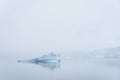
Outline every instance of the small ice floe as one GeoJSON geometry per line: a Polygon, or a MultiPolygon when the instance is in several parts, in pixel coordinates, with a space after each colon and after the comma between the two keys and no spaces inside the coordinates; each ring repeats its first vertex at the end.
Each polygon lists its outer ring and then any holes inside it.
{"type": "Polygon", "coordinates": [[[40,57],[28,60],[18,60],[18,62],[36,62],[39,63],[37,62],[46,63],[53,63],[60,62],[61,61],[60,57],[61,56],[53,53],[49,53],[51,54],[44,55],[40,57]]]}
{"type": "Polygon", "coordinates": [[[60,62],[61,60],[60,55],[55,54],[53,53],[49,53],[51,54],[44,55],[40,57],[26,60],[19,60],[16,62],[29,63],[39,65],[42,67],[51,69],[52,70],[60,67],[60,62]]]}
{"type": "Polygon", "coordinates": [[[53,53],[49,53],[51,54],[40,56],[42,57],[36,58],[36,61],[45,62],[60,62],[61,61],[60,57],[61,56],[53,53]]]}

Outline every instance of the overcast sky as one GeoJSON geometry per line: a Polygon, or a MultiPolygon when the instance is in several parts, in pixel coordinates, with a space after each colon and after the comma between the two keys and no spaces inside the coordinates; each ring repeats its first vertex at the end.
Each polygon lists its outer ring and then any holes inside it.
{"type": "Polygon", "coordinates": [[[91,50],[108,47],[112,47],[119,46],[120,44],[120,1],[118,0],[0,0],[0,51],[1,53],[8,52],[38,52],[59,52],[66,51],[68,52],[73,51],[82,51],[91,50]]]}

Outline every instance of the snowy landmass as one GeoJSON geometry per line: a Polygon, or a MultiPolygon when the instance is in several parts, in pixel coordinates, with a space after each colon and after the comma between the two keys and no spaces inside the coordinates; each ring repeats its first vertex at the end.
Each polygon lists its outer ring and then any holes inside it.
{"type": "Polygon", "coordinates": [[[111,66],[118,67],[120,66],[120,47],[116,47],[112,48],[107,48],[99,50],[96,50],[88,53],[87,58],[90,62],[94,62],[98,64],[102,64],[111,66]]]}
{"type": "Polygon", "coordinates": [[[89,53],[92,57],[101,58],[106,58],[107,59],[111,58],[114,59],[112,58],[119,59],[120,59],[120,47],[117,47],[113,48],[107,48],[99,50],[95,50],[95,51],[89,53]]]}

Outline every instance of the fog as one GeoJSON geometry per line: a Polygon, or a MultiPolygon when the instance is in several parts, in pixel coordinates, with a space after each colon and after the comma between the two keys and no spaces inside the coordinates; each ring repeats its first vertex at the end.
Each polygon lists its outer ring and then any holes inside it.
{"type": "Polygon", "coordinates": [[[0,80],[120,80],[120,40],[120,0],[0,0],[0,65],[0,80]]]}
{"type": "Polygon", "coordinates": [[[120,44],[120,1],[118,0],[0,0],[0,53],[17,53],[15,54],[20,53],[20,54],[24,53],[54,52],[62,52],[87,51],[92,50],[109,47],[119,46],[120,44]]]}

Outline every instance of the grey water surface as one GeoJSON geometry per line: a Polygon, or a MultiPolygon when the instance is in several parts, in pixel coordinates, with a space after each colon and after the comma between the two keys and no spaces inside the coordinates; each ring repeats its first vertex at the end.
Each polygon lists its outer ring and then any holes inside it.
{"type": "MultiPolygon", "coordinates": [[[[60,63],[27,63],[17,62],[17,58],[13,57],[9,57],[5,58],[6,57],[1,57],[0,60],[1,65],[0,66],[0,80],[120,80],[120,75],[119,77],[120,71],[120,66],[112,66],[105,63],[104,64],[102,63],[96,62],[95,63],[96,59],[89,58],[79,55],[81,56],[76,56],[69,58],[62,58],[60,63]]],[[[104,62],[106,61],[101,61],[104,62]]],[[[112,65],[114,65],[113,63],[112,65]]]]}

